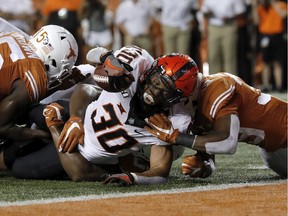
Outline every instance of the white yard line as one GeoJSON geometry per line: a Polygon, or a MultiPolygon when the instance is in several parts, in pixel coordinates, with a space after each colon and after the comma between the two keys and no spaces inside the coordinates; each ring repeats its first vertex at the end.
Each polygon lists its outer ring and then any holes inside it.
{"type": "Polygon", "coordinates": [[[97,195],[92,195],[72,197],[59,198],[36,200],[21,201],[13,202],[0,202],[0,207],[15,206],[33,205],[38,204],[46,204],[63,202],[76,201],[80,201],[95,200],[113,198],[122,198],[136,196],[142,196],[162,194],[167,194],[199,192],[204,191],[220,190],[233,188],[237,188],[251,186],[275,185],[287,182],[287,180],[277,180],[275,181],[268,182],[246,183],[229,184],[217,185],[209,185],[201,186],[190,188],[184,188],[164,190],[144,192],[119,193],[113,193],[97,195]]]}

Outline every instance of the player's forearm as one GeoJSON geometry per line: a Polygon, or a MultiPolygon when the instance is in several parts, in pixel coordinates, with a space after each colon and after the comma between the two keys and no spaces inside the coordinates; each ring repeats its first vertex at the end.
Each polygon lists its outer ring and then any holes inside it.
{"type": "Polygon", "coordinates": [[[98,90],[91,85],[87,84],[83,84],[78,86],[72,95],[70,101],[70,116],[73,116],[82,117],[87,107],[90,103],[98,98],[100,93],[98,90]],[[79,98],[82,101],[80,102],[79,103],[79,98]]]}
{"type": "MultiPolygon", "coordinates": [[[[99,168],[95,166],[95,167],[84,158],[78,151],[74,151],[73,153],[69,154],[61,152],[62,151],[57,151],[60,162],[63,168],[71,180],[76,182],[81,181],[101,181],[101,180],[100,176],[108,173],[104,170],[103,171],[99,165],[99,168]]],[[[59,146],[57,145],[59,137],[61,133],[61,126],[53,126],[49,128],[56,148],[58,150],[59,146]]]]}
{"type": "Polygon", "coordinates": [[[193,149],[197,151],[206,152],[210,154],[234,154],[237,146],[237,137],[232,134],[220,133],[211,133],[213,134],[209,134],[202,136],[193,135],[185,134],[181,134],[177,137],[175,145],[180,145],[193,149]]]}
{"type": "Polygon", "coordinates": [[[237,115],[227,115],[218,120],[214,129],[215,130],[201,136],[199,134],[198,136],[186,134],[181,134],[176,138],[176,142],[174,144],[182,145],[183,146],[194,149],[194,150],[206,152],[210,154],[231,154],[235,153],[237,147],[239,130],[240,130],[240,123],[239,119],[237,115]]]}

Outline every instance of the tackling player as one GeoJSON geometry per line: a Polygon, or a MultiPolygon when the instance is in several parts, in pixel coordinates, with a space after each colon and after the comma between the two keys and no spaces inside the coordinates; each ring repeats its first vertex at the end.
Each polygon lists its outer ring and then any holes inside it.
{"type": "MultiPolygon", "coordinates": [[[[197,104],[196,113],[192,121],[191,130],[193,134],[185,134],[173,129],[173,127],[170,122],[164,114],[157,114],[149,118],[148,122],[151,127],[145,127],[145,129],[162,140],[170,143],[174,145],[179,145],[194,149],[199,152],[205,152],[211,154],[234,154],[236,150],[238,142],[243,142],[260,147],[260,153],[265,164],[283,178],[287,178],[287,102],[283,101],[250,86],[238,77],[227,73],[219,73],[203,77],[198,73],[201,79],[198,79],[197,86],[193,92],[195,99],[194,104],[197,104]]],[[[195,178],[194,167],[182,167],[186,174],[195,178]]],[[[193,158],[191,157],[183,160],[183,164],[189,164],[193,158]]]]}
{"type": "MultiPolygon", "coordinates": [[[[198,72],[198,68],[194,61],[187,55],[175,54],[167,55],[154,60],[148,52],[138,47],[124,47],[114,53],[108,52],[101,55],[101,60],[97,70],[105,70],[109,74],[110,88],[113,93],[104,90],[100,95],[91,85],[84,85],[74,92],[70,100],[70,114],[72,118],[66,123],[62,132],[63,124],[61,116],[62,107],[55,103],[49,105],[43,110],[47,125],[50,130],[59,153],[60,160],[65,170],[71,179],[76,181],[85,180],[103,180],[102,175],[110,173],[103,166],[108,165],[112,166],[119,163],[123,167],[128,165],[126,156],[151,146],[151,151],[148,166],[137,170],[125,169],[121,171],[131,171],[124,173],[117,173],[107,177],[103,183],[115,182],[123,185],[142,184],[156,184],[165,183],[169,174],[173,158],[177,158],[183,153],[184,147],[180,148],[181,154],[176,155],[171,145],[152,136],[144,130],[145,123],[144,119],[157,112],[164,112],[168,114],[174,127],[184,133],[189,125],[191,118],[183,103],[192,92],[196,84],[196,79],[198,72]],[[74,148],[75,140],[77,144],[79,140],[82,145],[78,145],[78,151],[74,151],[70,154],[63,153],[74,148]],[[85,111],[83,120],[80,110],[85,111]],[[124,164],[120,160],[125,157],[124,164]]],[[[95,53],[93,58],[97,58],[95,53]]]]}
{"type": "MultiPolygon", "coordinates": [[[[22,127],[18,124],[27,124],[26,120],[22,122],[19,120],[25,118],[31,106],[56,90],[68,77],[71,78],[72,68],[76,61],[78,54],[78,45],[72,34],[62,27],[54,25],[43,26],[37,33],[30,37],[23,33],[23,34],[10,24],[5,22],[3,26],[8,30],[0,33],[0,130],[0,170],[4,170],[11,167],[13,163],[16,150],[23,143],[21,142],[36,139],[44,139],[51,138],[49,132],[28,127],[22,127]],[[17,145],[15,141],[21,141],[17,145]]],[[[6,20],[1,19],[1,24],[6,20]]],[[[77,78],[82,79],[77,74],[77,78]]]]}

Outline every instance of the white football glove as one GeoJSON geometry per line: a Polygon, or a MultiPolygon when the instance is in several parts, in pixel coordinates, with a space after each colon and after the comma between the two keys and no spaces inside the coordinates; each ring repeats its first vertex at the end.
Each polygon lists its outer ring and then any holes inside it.
{"type": "Polygon", "coordinates": [[[93,63],[99,64],[101,63],[100,59],[101,55],[109,51],[110,50],[105,49],[107,48],[101,47],[97,47],[92,49],[86,54],[86,60],[93,63]]]}

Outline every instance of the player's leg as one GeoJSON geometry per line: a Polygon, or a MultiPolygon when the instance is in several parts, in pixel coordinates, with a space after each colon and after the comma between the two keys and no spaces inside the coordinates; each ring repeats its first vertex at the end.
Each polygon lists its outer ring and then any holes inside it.
{"type": "Polygon", "coordinates": [[[57,152],[54,145],[52,141],[44,147],[39,150],[24,156],[16,159],[12,167],[12,172],[14,176],[18,178],[33,179],[58,179],[67,176],[62,166],[58,157],[57,152]]]}
{"type": "MultiPolygon", "coordinates": [[[[22,141],[0,140],[1,143],[0,148],[0,170],[11,170],[16,159],[23,157],[29,154],[31,158],[35,156],[30,154],[35,152],[46,146],[48,142],[45,142],[39,139],[33,139],[35,140],[22,141]]],[[[35,128],[47,131],[49,131],[46,124],[45,119],[43,115],[43,110],[47,104],[36,104],[31,108],[27,118],[25,122],[29,128],[32,123],[32,128],[35,128]]],[[[60,105],[64,107],[64,112],[63,119],[66,120],[69,118],[69,101],[57,101],[60,105]]],[[[29,175],[37,175],[41,176],[43,174],[33,173],[35,174],[27,173],[26,175],[29,179],[29,175]]],[[[25,158],[23,166],[29,166],[28,162],[25,158]]],[[[37,165],[35,162],[35,168],[37,171],[37,165]]],[[[17,167],[20,165],[17,163],[17,167]]],[[[33,176],[30,177],[34,178],[33,176]]]]}
{"type": "Polygon", "coordinates": [[[31,153],[37,151],[47,145],[39,139],[33,139],[35,140],[23,141],[13,141],[5,140],[3,144],[1,145],[0,150],[0,170],[10,170],[12,167],[16,159],[31,153]]]}
{"type": "Polygon", "coordinates": [[[8,142],[10,141],[4,139],[0,139],[0,171],[4,171],[8,170],[8,165],[6,163],[8,162],[5,162],[4,149],[8,147],[10,144],[11,146],[11,142],[8,142]]]}
{"type": "Polygon", "coordinates": [[[163,41],[164,45],[165,53],[171,53],[176,51],[174,50],[177,50],[176,44],[175,40],[178,32],[180,30],[177,28],[167,26],[163,25],[165,26],[162,26],[163,34],[163,41]]]}
{"type": "Polygon", "coordinates": [[[219,31],[218,27],[213,26],[209,25],[208,28],[208,32],[209,32],[207,40],[208,61],[209,65],[209,73],[212,74],[222,71],[222,60],[223,56],[221,47],[221,43],[219,41],[220,37],[221,39],[222,32],[219,32],[219,31]]]}
{"type": "Polygon", "coordinates": [[[265,165],[271,169],[279,175],[280,175],[281,178],[287,178],[287,148],[280,149],[276,151],[272,152],[268,152],[265,150],[261,148],[259,148],[262,159],[265,165]]]}
{"type": "Polygon", "coordinates": [[[223,65],[222,72],[223,70],[225,71],[235,75],[238,75],[237,68],[236,70],[237,52],[237,30],[236,26],[232,25],[231,26],[227,26],[223,28],[222,37],[222,41],[221,39],[223,51],[223,65]]]}
{"type": "Polygon", "coordinates": [[[189,46],[186,45],[189,44],[190,41],[192,36],[191,37],[192,27],[192,23],[191,26],[190,24],[186,30],[178,31],[176,42],[177,44],[177,52],[182,53],[187,53],[188,55],[189,51],[189,46]]]}

